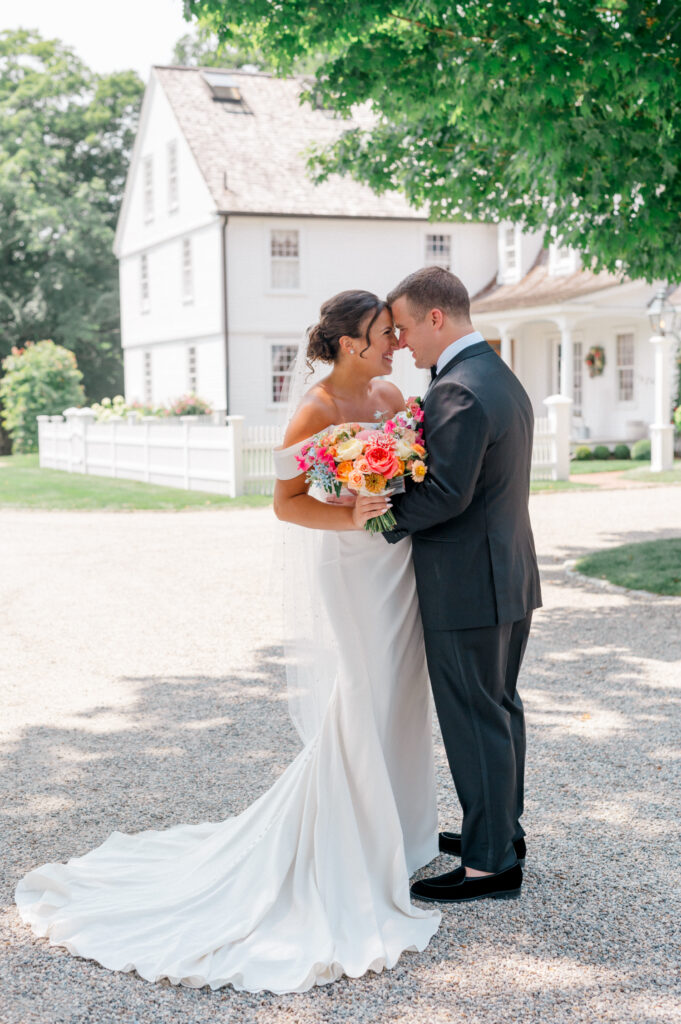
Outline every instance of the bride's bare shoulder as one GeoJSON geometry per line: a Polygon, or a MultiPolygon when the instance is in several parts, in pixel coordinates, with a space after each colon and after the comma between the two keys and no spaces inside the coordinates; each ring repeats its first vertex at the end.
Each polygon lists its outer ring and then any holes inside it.
{"type": "Polygon", "coordinates": [[[318,385],[314,385],[302,398],[287,427],[283,442],[283,447],[289,447],[323,430],[335,421],[337,412],[335,404],[330,396],[318,385]]]}

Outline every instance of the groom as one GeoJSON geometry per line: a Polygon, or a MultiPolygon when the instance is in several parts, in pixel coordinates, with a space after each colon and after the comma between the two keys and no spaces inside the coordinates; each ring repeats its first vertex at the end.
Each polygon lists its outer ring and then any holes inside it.
{"type": "Polygon", "coordinates": [[[429,266],[408,276],[387,296],[401,344],[410,350],[417,367],[430,368],[433,379],[424,399],[424,442],[429,453],[428,474],[421,484],[392,499],[397,525],[383,536],[392,543],[412,534],[413,556],[429,672],[444,743],[463,814],[462,834],[440,833],[440,850],[461,855],[461,868],[414,883],[411,894],[423,900],[454,902],[520,895],[525,846],[519,819],[522,812],[525,745],[524,715],[516,684],[530,629],[532,611],[541,605],[539,576],[528,510],[529,481],[533,438],[533,414],[530,400],[517,378],[471,324],[468,292],[459,279],[444,269],[429,266]]]}

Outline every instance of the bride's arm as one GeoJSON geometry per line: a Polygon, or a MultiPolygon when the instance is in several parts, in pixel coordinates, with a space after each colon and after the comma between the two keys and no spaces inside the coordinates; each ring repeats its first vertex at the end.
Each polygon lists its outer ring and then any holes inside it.
{"type": "MultiPolygon", "coordinates": [[[[308,495],[304,472],[294,478],[287,480],[276,479],[274,494],[274,512],[278,519],[313,529],[322,529],[338,531],[362,529],[367,520],[386,511],[388,506],[383,496],[360,497],[354,507],[323,503],[308,495]]],[[[283,444],[284,448],[297,444],[331,425],[328,410],[322,407],[320,403],[304,403],[292,419],[287,429],[283,444]]]]}

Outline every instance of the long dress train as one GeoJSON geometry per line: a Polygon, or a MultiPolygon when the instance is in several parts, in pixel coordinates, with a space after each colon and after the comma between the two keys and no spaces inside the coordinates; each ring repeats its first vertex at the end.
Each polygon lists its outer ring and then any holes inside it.
{"type": "Polygon", "coordinates": [[[31,871],[19,883],[15,894],[20,913],[37,935],[112,970],[135,971],[144,979],[215,988],[229,984],[244,991],[299,992],[318,984],[392,967],[405,950],[423,950],[438,927],[440,912],[411,905],[408,876],[437,855],[437,823],[431,730],[431,705],[409,539],[392,546],[366,532],[323,532],[319,582],[332,621],[342,624],[338,677],[318,732],[268,791],[239,815],[217,823],[181,824],[164,831],[151,830],[131,835],[113,832],[99,847],[64,864],[50,863],[31,871]]]}

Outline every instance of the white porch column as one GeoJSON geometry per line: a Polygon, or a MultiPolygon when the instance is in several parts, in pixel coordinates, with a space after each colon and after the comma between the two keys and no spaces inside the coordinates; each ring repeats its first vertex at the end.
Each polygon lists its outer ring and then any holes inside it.
{"type": "Polygon", "coordinates": [[[674,460],[673,445],[674,428],[670,421],[672,398],[671,354],[674,338],[669,336],[652,336],[650,342],[654,348],[655,376],[655,421],[650,425],[651,449],[651,472],[657,472],[672,469],[674,460]]]}
{"type": "Polygon", "coordinates": [[[512,359],[512,337],[510,329],[506,327],[500,327],[500,355],[504,362],[513,370],[512,359]]]}
{"type": "Polygon", "coordinates": [[[561,361],[560,384],[560,394],[572,401],[574,398],[574,356],[572,331],[570,327],[564,324],[561,327],[561,361]]]}

